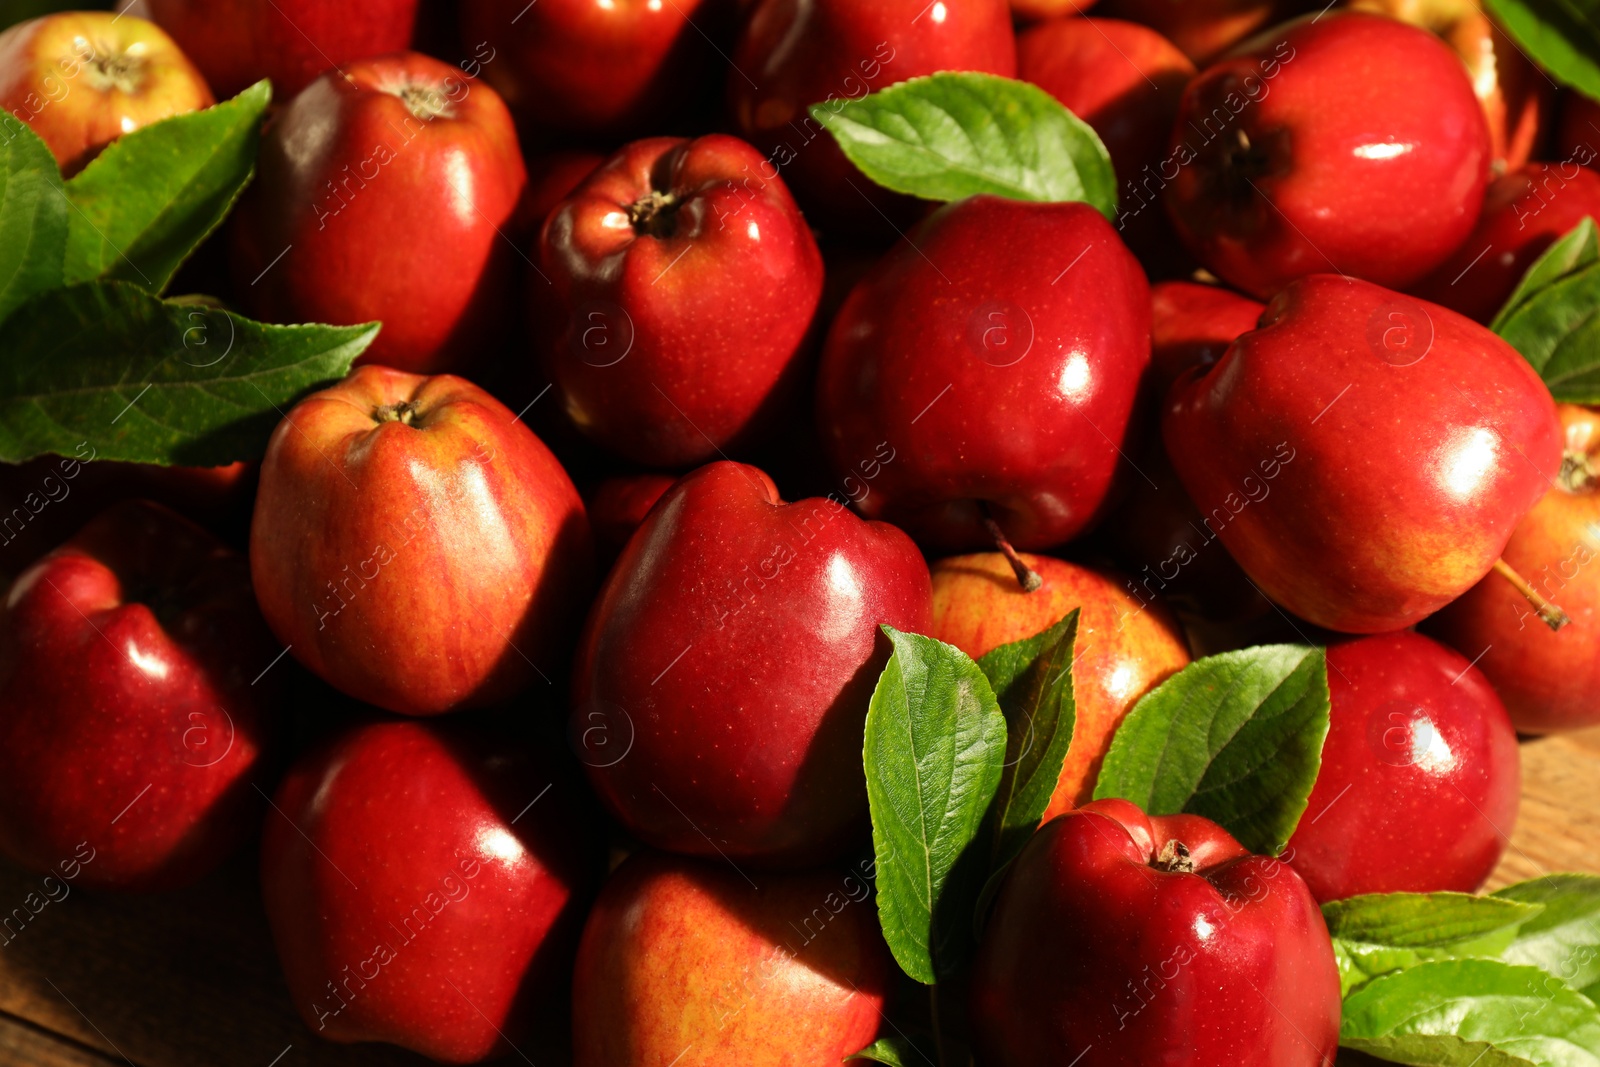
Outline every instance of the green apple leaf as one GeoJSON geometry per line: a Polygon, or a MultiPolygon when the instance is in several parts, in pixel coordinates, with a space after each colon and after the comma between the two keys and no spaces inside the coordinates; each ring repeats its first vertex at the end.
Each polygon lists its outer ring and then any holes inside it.
{"type": "Polygon", "coordinates": [[[1556,873],[1500,889],[1490,898],[1543,907],[1541,912],[1522,925],[1502,958],[1511,963],[1539,967],[1575,988],[1584,989],[1600,984],[1600,876],[1577,873],[1556,873]]]}
{"type": "Polygon", "coordinates": [[[1431,961],[1371,981],[1345,998],[1340,1033],[1340,1045],[1395,1062],[1456,1067],[1534,1064],[1538,1067],[1600,1067],[1600,1008],[1541,969],[1482,959],[1431,961]]]}
{"type": "Polygon", "coordinates": [[[1600,260],[1600,240],[1594,219],[1586,218],[1546,250],[1527,270],[1518,285],[1489,326],[1495,333],[1501,333],[1508,320],[1531,296],[1564,277],[1600,260]]]}
{"type": "Polygon", "coordinates": [[[949,644],[882,626],[894,650],[878,681],[868,708],[863,755],[875,852],[880,923],[891,952],[906,974],[928,985],[958,967],[970,948],[972,904],[985,873],[981,851],[972,847],[1000,780],[1006,752],[1006,724],[987,678],[971,659],[949,644]]]}
{"type": "Polygon", "coordinates": [[[1593,99],[1600,100],[1600,3],[1595,0],[1484,0],[1484,6],[1520,49],[1557,81],[1593,99]]]}
{"type": "Polygon", "coordinates": [[[984,73],[946,72],[907,80],[857,99],[834,98],[812,106],[809,112],[831,133],[848,159],[872,181],[891,190],[930,200],[953,201],[984,192],[1025,201],[1084,201],[1114,219],[1117,205],[1117,183],[1108,152],[1094,131],[1043,89],[1028,83],[984,73]]]}
{"type": "Polygon", "coordinates": [[[976,661],[991,685],[1006,721],[1007,739],[1004,763],[991,814],[992,867],[1004,866],[1019,853],[1037,827],[1048,806],[1074,732],[1075,706],[1072,670],[1079,614],[1077,609],[1039,634],[996,648],[976,661]]]}
{"type": "Polygon", "coordinates": [[[65,284],[102,279],[127,281],[159,294],[183,262],[223,220],[254,171],[260,125],[271,98],[270,84],[263,80],[232,99],[208,109],[166,119],[118,138],[65,186],[75,210],[70,213],[64,276],[65,284]]]}
{"type": "Polygon", "coordinates": [[[215,466],[262,456],[268,436],[287,408],[307,390],[340,378],[376,335],[377,324],[344,327],[265,325],[201,303],[159,299],[126,282],[99,282],[54,290],[26,304],[0,327],[0,462],[19,462],[44,453],[71,454],[86,441],[101,458],[163,464],[215,466]]]}
{"type": "Polygon", "coordinates": [[[1524,356],[1539,374],[1557,401],[1584,404],[1600,402],[1600,261],[1581,268],[1538,290],[1513,311],[1498,333],[1524,356]]]}
{"type": "Polygon", "coordinates": [[[1398,893],[1358,896],[1324,904],[1322,910],[1332,936],[1344,993],[1375,977],[1435,959],[1474,957],[1497,958],[1513,942],[1519,927],[1545,910],[1542,905],[1450,892],[1428,893],[1398,893]]]}
{"type": "Polygon", "coordinates": [[[1224,653],[1196,661],[1141,698],[1118,729],[1103,762],[1094,796],[1129,799],[1152,816],[1192,812],[1215,820],[1252,851],[1274,855],[1284,847],[1303,814],[1318,773],[1329,722],[1329,694],[1324,650],[1308,646],[1274,645],[1224,653]]]}
{"type": "Polygon", "coordinates": [[[10,114],[0,111],[0,323],[32,296],[61,286],[70,206],[64,194],[59,170],[48,148],[30,128],[10,114]]]}

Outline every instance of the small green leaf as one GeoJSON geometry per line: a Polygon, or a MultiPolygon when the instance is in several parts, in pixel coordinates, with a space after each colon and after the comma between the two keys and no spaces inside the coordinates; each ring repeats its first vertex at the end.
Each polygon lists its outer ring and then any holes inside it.
{"type": "Polygon", "coordinates": [[[287,408],[304,392],[341,377],[377,334],[377,324],[345,327],[266,325],[194,302],[163,301],[123,282],[103,282],[58,289],[28,303],[0,327],[0,462],[19,462],[44,453],[70,454],[87,441],[101,458],[163,464],[215,466],[262,456],[268,436],[287,408]]]}
{"type": "Polygon", "coordinates": [[[1484,6],[1519,47],[1554,79],[1594,99],[1600,100],[1600,4],[1593,0],[1484,0],[1484,6]]]}
{"type": "Polygon", "coordinates": [[[891,1067],[924,1067],[931,1062],[915,1046],[909,1039],[897,1036],[878,1039],[868,1046],[844,1058],[844,1062],[856,1060],[865,1060],[885,1064],[891,1067]]]}
{"type": "Polygon", "coordinates": [[[1491,898],[1542,906],[1542,912],[1521,926],[1502,958],[1511,963],[1537,966],[1580,990],[1600,983],[1600,876],[1575,873],[1553,874],[1510,886],[1495,893],[1491,898]]]}
{"type": "Polygon", "coordinates": [[[1019,853],[1042,819],[1057,783],[1074,732],[1075,708],[1072,672],[1079,612],[1076,608],[1068,616],[1037,635],[996,648],[977,661],[990,683],[1007,723],[1007,741],[1004,767],[994,801],[991,829],[993,836],[992,867],[1003,866],[1019,853]]]}
{"type": "Polygon", "coordinates": [[[120,137],[65,186],[76,211],[71,212],[65,266],[65,284],[101,279],[128,281],[156,293],[163,291],[181,264],[222,221],[253,173],[260,125],[271,97],[269,82],[261,81],[231,100],[205,110],[169,118],[120,137]]]}
{"type": "Polygon", "coordinates": [[[1509,315],[1499,334],[1523,355],[1537,371],[1557,401],[1585,404],[1600,402],[1600,262],[1595,262],[1571,272],[1534,293],[1509,315]]]}
{"type": "Polygon", "coordinates": [[[1534,294],[1565,276],[1600,260],[1600,244],[1594,219],[1586,218],[1546,250],[1527,270],[1518,285],[1490,325],[1491,330],[1500,334],[1513,313],[1534,294]]]}
{"type": "Polygon", "coordinates": [[[927,985],[957,967],[970,947],[973,901],[986,871],[978,849],[971,847],[999,782],[1006,751],[1006,724],[986,677],[973,661],[951,645],[882,626],[894,649],[869,703],[863,753],[876,858],[880,923],[891,952],[906,974],[927,985]]]}
{"type": "Polygon", "coordinates": [[[1320,768],[1321,752],[1328,728],[1329,700],[1325,655],[1320,648],[1277,644],[1215,655],[1192,663],[1140,699],[1119,728],[1103,762],[1095,791],[1096,799],[1121,796],[1153,815],[1197,813],[1218,822],[1251,851],[1274,855],[1284,847],[1303,813],[1320,768]]]}
{"type": "Polygon", "coordinates": [[[0,323],[30,297],[61,286],[70,206],[64,194],[59,170],[48,148],[30,128],[10,114],[0,110],[0,323]]]}
{"type": "Polygon", "coordinates": [[[1344,999],[1340,1045],[1401,1063],[1466,1067],[1473,1062],[1504,1067],[1529,1063],[1542,1067],[1600,1067],[1600,1008],[1543,971],[1492,960],[1470,959],[1429,962],[1371,981],[1344,999]]]}
{"type": "Polygon", "coordinates": [[[1543,912],[1543,906],[1461,893],[1443,892],[1430,894],[1398,893],[1358,896],[1324,904],[1322,909],[1334,942],[1344,992],[1372,978],[1430,960],[1469,957],[1499,957],[1516,935],[1519,926],[1543,912]]]}
{"type": "Polygon", "coordinates": [[[1116,214],[1117,186],[1109,155],[1096,133],[1044,90],[1025,82],[975,72],[945,72],[908,80],[855,100],[835,99],[811,106],[811,113],[834,137],[847,157],[871,180],[891,190],[931,200],[953,201],[984,192],[1029,202],[1086,201],[1110,219],[1116,214]]]}

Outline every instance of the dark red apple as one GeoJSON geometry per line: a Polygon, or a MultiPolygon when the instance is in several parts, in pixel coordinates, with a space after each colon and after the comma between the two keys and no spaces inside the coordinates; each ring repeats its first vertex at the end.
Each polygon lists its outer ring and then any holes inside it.
{"type": "Polygon", "coordinates": [[[1562,120],[1559,132],[1562,158],[1593,167],[1600,156],[1600,104],[1573,91],[1567,93],[1562,112],[1562,120]]]}
{"type": "Polygon", "coordinates": [[[838,856],[866,827],[866,792],[860,771],[861,739],[867,704],[889,651],[880,623],[922,634],[929,625],[930,581],[924,560],[904,533],[883,523],[864,523],[835,499],[815,498],[785,504],[770,479],[754,467],[720,461],[686,475],[661,497],[612,570],[587,622],[574,670],[571,735],[597,793],[628,830],[649,844],[683,853],[769,865],[800,866],[838,856]]]}
{"type": "Polygon", "coordinates": [[[585,513],[575,488],[555,457],[507,408],[472,383],[450,376],[426,378],[369,365],[295,406],[273,433],[263,465],[251,536],[252,575],[263,612],[276,633],[312,671],[353,697],[403,714],[425,715],[505,700],[532,682],[548,685],[560,673],[574,624],[591,586],[592,550],[585,513]]]}
{"type": "Polygon", "coordinates": [[[1556,164],[1534,162],[1492,182],[1477,227],[1457,251],[1414,290],[1419,295],[1484,323],[1492,321],[1532,263],[1553,243],[1587,217],[1600,218],[1600,174],[1573,161],[1556,164]]]}
{"type": "Polygon", "coordinates": [[[586,497],[586,507],[598,551],[613,561],[657,501],[677,480],[671,475],[642,474],[609,478],[599,484],[586,497]]]}
{"type": "Polygon", "coordinates": [[[680,120],[684,109],[709,93],[725,59],[725,4],[712,0],[546,0],[532,6],[525,0],[472,0],[459,6],[463,42],[481,54],[483,76],[496,87],[527,127],[607,140],[661,131],[660,124],[680,120]]]}
{"type": "Polygon", "coordinates": [[[566,992],[584,917],[605,866],[604,836],[580,778],[550,751],[478,733],[413,722],[381,722],[357,727],[304,757],[285,777],[265,824],[261,862],[262,894],[292,1000],[310,1030],[334,1042],[387,1041],[447,1063],[468,1063],[525,1050],[537,1056],[565,1044],[566,992]]]}
{"type": "Polygon", "coordinates": [[[235,283],[255,316],[271,321],[352,324],[380,320],[384,328],[360,360],[422,373],[461,369],[501,332],[509,311],[514,247],[506,232],[526,178],[511,116],[491,88],[466,79],[457,68],[418,53],[402,53],[354,63],[319,79],[292,100],[271,124],[262,142],[259,177],[241,204],[234,235],[235,283]]]}
{"type": "Polygon", "coordinates": [[[1297,13],[1321,8],[1322,4],[1299,0],[1105,0],[1095,14],[1130,20],[1150,26],[1176,44],[1197,64],[1207,64],[1243,40],[1297,13]]]}
{"type": "Polygon", "coordinates": [[[1182,281],[1166,281],[1151,286],[1152,318],[1152,374],[1154,390],[1159,399],[1182,373],[1192,367],[1208,367],[1219,359],[1234,340],[1255,328],[1266,307],[1262,303],[1239,295],[1221,286],[1182,281]]]}
{"type": "Polygon", "coordinates": [[[573,980],[574,1067],[634,1067],[644,1063],[678,1067],[834,1067],[872,1042],[882,1024],[891,967],[870,889],[871,861],[851,870],[824,869],[788,876],[759,871],[754,882],[720,860],[706,861],[642,851],[629,858],[607,882],[585,928],[573,980]]]}
{"type": "Polygon", "coordinates": [[[1126,800],[1100,800],[1045,824],[1013,863],[987,922],[972,978],[971,1014],[981,1061],[991,1067],[1036,1067],[1042,1063],[1089,1067],[1213,1067],[1327,1067],[1337,1050],[1340,1015],[1340,978],[1323,917],[1306,886],[1286,863],[1249,853],[1222,828],[1199,816],[1148,817],[1126,800]]]}
{"type": "Polygon", "coordinates": [[[767,155],[772,169],[789,184],[811,221],[825,231],[886,233],[885,210],[896,221],[915,216],[916,204],[881,190],[850,164],[829,134],[809,115],[808,106],[829,101],[834,107],[914,77],[942,71],[979,71],[1010,77],[1016,73],[1016,47],[1007,0],[883,0],[869,5],[849,0],[759,0],[748,17],[733,55],[727,83],[729,104],[737,132],[767,155]]]}
{"type": "Polygon", "coordinates": [[[1322,752],[1322,765],[1305,813],[1284,854],[1320,902],[1374,892],[1476,891],[1495,868],[1509,841],[1516,818],[1522,781],[1516,737],[1503,705],[1483,675],[1462,656],[1417,633],[1403,632],[1338,643],[1329,648],[1330,730],[1322,752]]]}
{"type": "Polygon", "coordinates": [[[0,34],[0,108],[31,127],[48,146],[66,176],[72,176],[94,159],[106,144],[134,130],[169,117],[212,106],[213,96],[200,72],[159,27],[141,18],[95,11],[77,11],[43,16],[13,25],[0,34]]]}
{"type": "Polygon", "coordinates": [[[71,540],[25,571],[9,588],[0,630],[0,849],[30,870],[55,872],[59,864],[81,861],[78,884],[124,890],[171,889],[194,881],[213,868],[250,835],[257,815],[265,758],[276,730],[275,684],[261,677],[280,652],[255,609],[246,560],[176,514],[148,502],[126,502],[105,511],[71,540]]]}
{"type": "Polygon", "coordinates": [[[1538,501],[1561,464],[1561,429],[1549,392],[1525,359],[1493,333],[1449,310],[1353,279],[1314,274],[1291,285],[1268,306],[1260,328],[1242,337],[1209,369],[1191,371],[1172,388],[1162,426],[1167,451],[1188,493],[1237,561],[1265,594],[1303,618],[1332,630],[1361,633],[1403,629],[1444,606],[1490,572],[1518,520],[1538,501]]]}
{"type": "Polygon", "coordinates": [[[817,245],[782,181],[756,149],[732,136],[713,134],[691,140],[656,138],[631,143],[594,172],[555,210],[544,228],[540,249],[541,273],[529,283],[555,305],[541,347],[559,402],[575,426],[590,439],[634,462],[669,468],[689,467],[723,455],[765,428],[802,383],[802,349],[821,293],[823,266],[817,245]]]}
{"type": "Polygon", "coordinates": [[[1304,18],[1264,34],[1201,73],[1187,88],[1162,176],[1164,201],[1182,238],[1209,270],[1250,294],[1267,298],[1296,278],[1315,273],[1342,273],[1397,289],[1415,283],[1443,261],[1469,235],[1482,205],[1492,153],[1486,121],[1460,57],[1431,33],[1383,16],[1344,11],[1304,18]]]}
{"type": "Polygon", "coordinates": [[[1519,522],[1502,554],[1509,565],[1524,576],[1541,596],[1556,603],[1574,620],[1572,625],[1552,634],[1520,593],[1498,575],[1491,574],[1429,621],[1428,630],[1476,663],[1504,702],[1515,728],[1526,733],[1544,734],[1600,725],[1600,646],[1600,568],[1594,565],[1600,550],[1600,418],[1592,409],[1563,404],[1559,410],[1565,433],[1565,449],[1561,471],[1540,502],[1519,522]]]}
{"type": "Polygon", "coordinates": [[[418,0],[143,0],[151,18],[164,28],[196,63],[219,96],[230,97],[261,78],[271,78],[276,100],[287,101],[325,70],[348,70],[353,61],[406,48],[410,44],[418,0]]]}
{"type": "Polygon", "coordinates": [[[858,505],[864,514],[903,525],[922,544],[944,551],[992,546],[985,508],[1018,549],[1041,549],[1062,543],[1085,529],[1105,507],[1150,356],[1150,293],[1142,271],[1104,216],[1082,203],[1042,204],[979,196],[943,207],[925,221],[856,287],[831,326],[818,383],[818,415],[825,446],[841,477],[877,457],[883,467],[858,505]]]}
{"type": "Polygon", "coordinates": [[[530,259],[536,255],[539,236],[547,218],[607,157],[596,152],[579,149],[555,151],[527,158],[528,179],[517,207],[514,224],[518,246],[529,250],[530,259]]]}

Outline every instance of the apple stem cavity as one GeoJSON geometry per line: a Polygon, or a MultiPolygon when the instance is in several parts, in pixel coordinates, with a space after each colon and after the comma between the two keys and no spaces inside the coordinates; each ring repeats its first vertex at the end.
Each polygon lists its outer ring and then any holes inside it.
{"type": "Polygon", "coordinates": [[[1493,570],[1507,580],[1529,603],[1552,631],[1558,631],[1570,622],[1570,618],[1565,611],[1541,595],[1518,573],[1500,558],[1494,563],[1493,570]]]}
{"type": "Polygon", "coordinates": [[[658,238],[670,237],[676,229],[676,209],[679,205],[677,197],[670,192],[653,191],[630,206],[627,212],[630,222],[637,233],[658,238]]]}
{"type": "Polygon", "coordinates": [[[413,402],[407,401],[397,403],[376,408],[373,412],[373,419],[380,424],[390,422],[399,422],[403,425],[413,426],[419,415],[417,406],[413,402]]]}
{"type": "Polygon", "coordinates": [[[986,530],[994,541],[997,549],[1011,566],[1023,591],[1027,593],[1035,592],[1042,587],[1043,579],[1022,558],[1006,537],[1003,531],[990,512],[986,503],[980,501],[979,510],[986,530]]]}
{"type": "Polygon", "coordinates": [[[1579,494],[1587,492],[1595,486],[1597,480],[1595,468],[1591,465],[1589,456],[1583,452],[1568,451],[1564,454],[1561,468],[1558,477],[1558,483],[1565,492],[1579,494]]]}
{"type": "Polygon", "coordinates": [[[106,45],[97,43],[92,50],[92,57],[86,65],[92,87],[101,92],[114,90],[127,94],[137,93],[143,85],[145,63],[142,57],[123,51],[116,51],[106,45]]]}
{"type": "Polygon", "coordinates": [[[1152,864],[1155,869],[1167,873],[1191,874],[1195,872],[1197,867],[1190,850],[1183,842],[1176,840],[1169,840],[1163,846],[1152,864]]]}

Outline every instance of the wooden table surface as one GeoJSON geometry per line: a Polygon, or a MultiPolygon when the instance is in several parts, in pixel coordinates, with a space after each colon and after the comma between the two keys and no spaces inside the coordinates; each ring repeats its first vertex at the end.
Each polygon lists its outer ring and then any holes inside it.
{"type": "MultiPolygon", "coordinates": [[[[390,1046],[338,1046],[318,1039],[299,1021],[280,976],[258,894],[252,850],[195,888],[175,894],[134,897],[96,895],[74,889],[66,899],[48,904],[10,943],[0,947],[0,1066],[93,1067],[124,1063],[144,1067],[303,1067],[310,1064],[415,1065],[430,1062],[390,1046]]],[[[1521,815],[1505,858],[1488,888],[1559,870],[1600,871],[1600,728],[1574,735],[1523,743],[1524,788],[1521,815]]],[[[39,878],[0,862],[0,913],[7,913],[40,885],[39,878]]],[[[526,1045],[521,1050],[539,1067],[552,1061],[526,1045]]]]}

